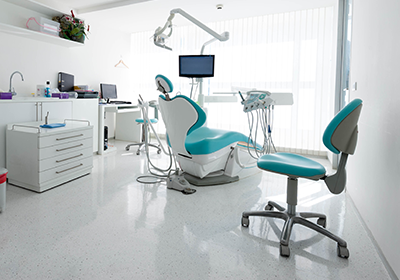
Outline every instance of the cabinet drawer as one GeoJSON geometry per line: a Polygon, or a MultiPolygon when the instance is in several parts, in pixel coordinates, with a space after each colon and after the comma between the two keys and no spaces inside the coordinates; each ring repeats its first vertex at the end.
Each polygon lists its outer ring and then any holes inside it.
{"type": "Polygon", "coordinates": [[[67,154],[61,154],[57,156],[48,158],[43,160],[39,160],[39,166],[38,171],[41,172],[52,168],[61,166],[73,162],[78,161],[84,158],[90,157],[93,154],[92,147],[87,147],[82,149],[66,153],[67,154]]]}
{"type": "MultiPolygon", "coordinates": [[[[93,165],[93,159],[91,155],[90,157],[84,158],[80,160],[73,162],[44,171],[39,173],[39,184],[43,183],[47,181],[56,179],[59,177],[63,177],[69,174],[72,174],[76,172],[80,169],[91,168],[93,165]]],[[[70,180],[75,179],[73,178],[75,177],[71,176],[70,180]]]]}
{"type": "Polygon", "coordinates": [[[91,138],[91,140],[93,136],[93,132],[92,127],[87,127],[87,129],[82,129],[71,132],[61,133],[44,137],[40,137],[39,140],[39,144],[38,142],[39,149],[42,148],[57,145],[74,141],[87,138],[91,138]]]}
{"type": "Polygon", "coordinates": [[[42,160],[53,157],[57,157],[61,155],[64,155],[72,153],[82,149],[91,148],[92,148],[93,141],[92,138],[86,138],[88,139],[84,139],[63,144],[39,149],[39,160],[42,160]]]}

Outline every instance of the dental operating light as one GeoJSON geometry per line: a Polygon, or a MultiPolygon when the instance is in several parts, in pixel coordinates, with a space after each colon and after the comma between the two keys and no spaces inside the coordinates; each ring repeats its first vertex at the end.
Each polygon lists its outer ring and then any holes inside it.
{"type": "MultiPolygon", "coordinates": [[[[172,48],[166,46],[166,42],[172,34],[172,21],[175,15],[176,14],[180,14],[187,19],[205,31],[211,35],[215,38],[206,43],[211,43],[216,39],[220,41],[227,41],[229,38],[229,32],[224,32],[220,34],[217,33],[196,19],[181,9],[177,8],[170,11],[170,14],[164,27],[158,27],[155,32],[154,37],[154,43],[155,45],[165,49],[172,50],[172,48]],[[168,34],[163,33],[169,28],[170,30],[168,34]]],[[[202,51],[203,53],[204,45],[202,51]]]]}

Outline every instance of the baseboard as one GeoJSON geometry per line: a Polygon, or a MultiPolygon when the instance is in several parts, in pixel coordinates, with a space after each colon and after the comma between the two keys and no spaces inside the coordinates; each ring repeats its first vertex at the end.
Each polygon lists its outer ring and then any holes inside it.
{"type": "Polygon", "coordinates": [[[359,219],[360,220],[362,225],[366,231],[375,248],[377,251],[380,258],[392,280],[399,280],[398,276],[396,274],[390,265],[381,249],[379,245],[375,239],[372,233],[369,229],[367,225],[361,215],[356,206],[349,193],[347,191],[347,197],[355,210],[356,215],[359,219]]]}

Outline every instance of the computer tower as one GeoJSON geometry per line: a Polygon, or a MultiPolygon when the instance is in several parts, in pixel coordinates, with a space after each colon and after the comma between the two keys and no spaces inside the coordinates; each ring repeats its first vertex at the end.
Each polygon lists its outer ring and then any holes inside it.
{"type": "Polygon", "coordinates": [[[108,149],[108,127],[106,126],[104,126],[104,151],[108,149]]]}

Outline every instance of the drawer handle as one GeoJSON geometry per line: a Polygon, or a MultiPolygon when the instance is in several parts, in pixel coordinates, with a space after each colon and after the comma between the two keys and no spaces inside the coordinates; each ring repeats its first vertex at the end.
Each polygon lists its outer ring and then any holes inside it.
{"type": "Polygon", "coordinates": [[[60,160],[56,160],[56,163],[58,163],[72,159],[82,156],[83,156],[82,152],[81,154],[75,156],[60,160]]]}
{"type": "Polygon", "coordinates": [[[82,163],[78,165],[64,170],[62,171],[56,171],[57,175],[58,174],[71,170],[79,167],[83,165],[82,163]]]}
{"type": "Polygon", "coordinates": [[[56,149],[57,152],[66,150],[78,147],[83,146],[83,144],[79,144],[79,145],[74,146],[61,149],[56,149]]]}
{"type": "Polygon", "coordinates": [[[83,136],[83,134],[79,134],[79,135],[72,136],[61,138],[57,138],[56,141],[64,140],[67,139],[79,137],[83,136]]]}

